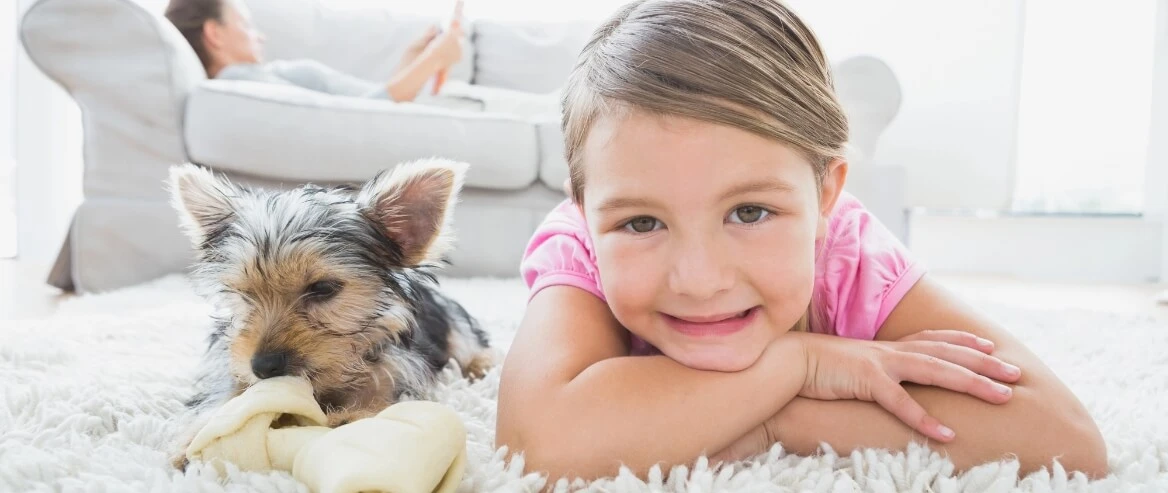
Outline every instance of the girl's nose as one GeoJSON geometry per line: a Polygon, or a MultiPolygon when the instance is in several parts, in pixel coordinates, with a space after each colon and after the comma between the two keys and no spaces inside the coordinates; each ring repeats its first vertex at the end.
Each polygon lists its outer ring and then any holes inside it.
{"type": "Polygon", "coordinates": [[[691,242],[679,246],[678,254],[673,257],[674,263],[669,276],[669,288],[676,294],[696,300],[706,300],[731,289],[735,281],[733,262],[712,242],[691,242]]]}

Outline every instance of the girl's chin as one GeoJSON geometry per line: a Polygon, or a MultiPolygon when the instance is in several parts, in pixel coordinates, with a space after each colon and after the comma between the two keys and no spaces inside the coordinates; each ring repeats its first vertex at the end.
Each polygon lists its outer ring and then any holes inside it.
{"type": "Polygon", "coordinates": [[[662,349],[663,354],[687,367],[699,370],[727,372],[736,372],[744,370],[755,364],[761,355],[761,350],[746,348],[738,349],[727,347],[707,348],[683,349],[678,348],[662,349]]]}

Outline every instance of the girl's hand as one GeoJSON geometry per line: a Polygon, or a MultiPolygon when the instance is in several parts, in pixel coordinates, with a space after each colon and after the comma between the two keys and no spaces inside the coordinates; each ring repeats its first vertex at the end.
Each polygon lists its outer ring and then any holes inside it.
{"type": "Polygon", "coordinates": [[[819,334],[791,333],[782,337],[798,337],[803,344],[807,365],[805,382],[800,396],[821,400],[854,399],[876,402],[912,428],[937,441],[948,442],[954,438],[954,432],[929,415],[907,392],[900,384],[906,382],[935,386],[971,395],[991,403],[1000,404],[1010,400],[1013,391],[1007,386],[994,381],[1015,382],[1020,376],[1020,370],[992,356],[993,345],[965,332],[940,330],[921,332],[897,341],[863,341],[819,334]]]}

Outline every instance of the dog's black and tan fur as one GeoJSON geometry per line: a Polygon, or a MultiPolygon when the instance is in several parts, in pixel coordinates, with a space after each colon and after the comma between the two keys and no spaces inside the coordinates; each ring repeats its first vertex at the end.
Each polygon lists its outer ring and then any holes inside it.
{"type": "MultiPolygon", "coordinates": [[[[197,383],[197,393],[188,404],[196,416],[204,416],[260,379],[283,375],[306,376],[332,427],[374,414],[400,399],[427,398],[437,373],[453,358],[469,377],[483,373],[493,364],[487,338],[464,308],[438,291],[433,275],[448,244],[445,228],[461,184],[466,165],[439,160],[403,164],[356,189],[307,186],[288,191],[250,190],[227,182],[192,164],[172,168],[170,182],[173,202],[199,255],[192,277],[215,308],[214,327],[197,383]]],[[[195,430],[204,421],[195,416],[191,427],[195,430]]]]}

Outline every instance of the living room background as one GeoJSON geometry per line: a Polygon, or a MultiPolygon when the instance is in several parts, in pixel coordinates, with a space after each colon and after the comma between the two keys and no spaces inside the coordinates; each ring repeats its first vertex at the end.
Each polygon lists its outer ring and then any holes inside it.
{"type": "MultiPolygon", "coordinates": [[[[1072,228],[1088,238],[1114,226],[1156,242],[1130,258],[1106,260],[1125,278],[1155,279],[1168,269],[1162,221],[1168,202],[1168,170],[1151,129],[1164,120],[1166,111],[1149,110],[1166,97],[1154,91],[1155,59],[1166,57],[1165,0],[1128,1],[1102,9],[1083,0],[1053,4],[1029,1],[969,5],[918,0],[878,5],[855,0],[794,0],[790,3],[816,30],[833,60],[866,53],[886,61],[898,78],[904,98],[899,112],[883,136],[871,165],[902,166],[906,173],[905,201],[915,240],[927,248],[960,240],[934,241],[954,224],[944,216],[1043,214],[1083,217],[1072,228]],[[1080,36],[1082,23],[1092,20],[1093,36],[1080,36]],[[1091,59],[1091,70],[1084,70],[1080,60],[1091,59]]],[[[13,254],[18,242],[22,255],[48,257],[65,229],[80,192],[81,133],[80,112],[72,100],[30,63],[17,39],[16,25],[32,0],[19,0],[0,20],[0,65],[10,69],[0,72],[0,158],[0,255],[13,254]],[[17,224],[38,226],[17,232],[17,224]]],[[[575,21],[601,19],[623,1],[545,2],[530,0],[467,0],[467,16],[522,21],[575,21]]],[[[452,1],[422,2],[410,0],[325,0],[336,8],[388,7],[406,14],[444,16],[452,1]]],[[[1086,251],[1047,261],[1072,268],[1086,251]]],[[[981,223],[999,243],[1007,228],[998,225],[981,223]]],[[[953,263],[947,256],[934,263],[976,270],[977,264],[953,263]]],[[[165,0],[139,2],[161,11],[165,0]]],[[[1048,221],[1041,224],[1057,228],[1070,223],[1048,221]]],[[[306,0],[292,0],[286,8],[305,4],[306,0]]],[[[945,247],[925,257],[956,250],[945,247]]],[[[1012,269],[999,264],[985,269],[1012,269]]]]}

